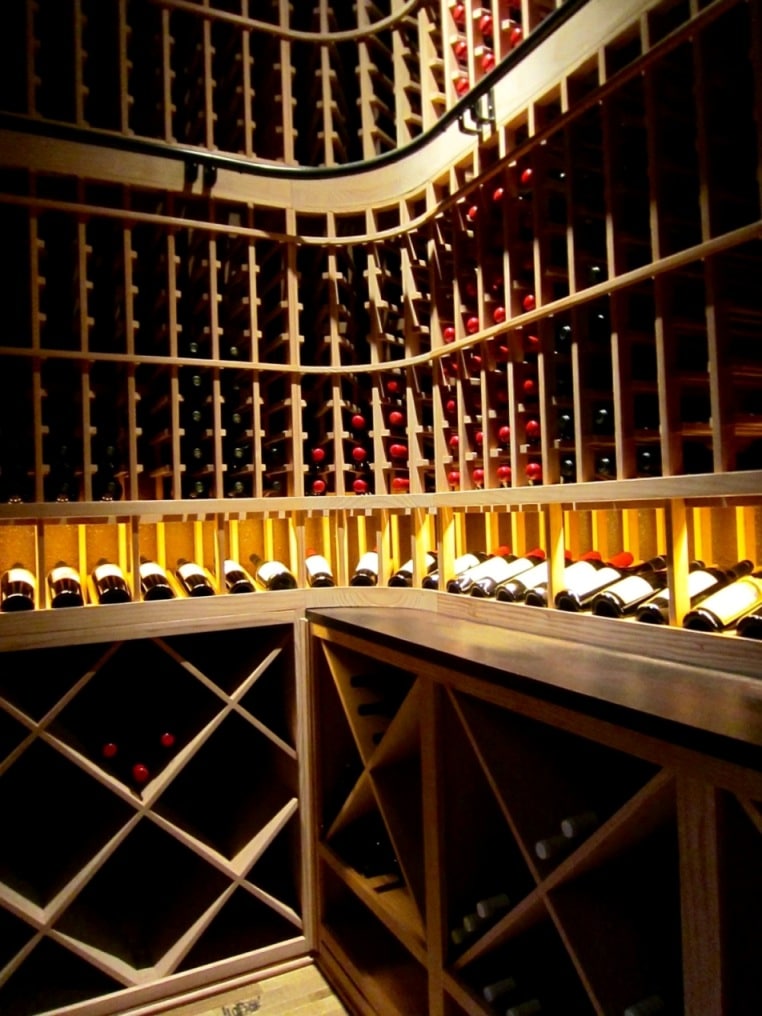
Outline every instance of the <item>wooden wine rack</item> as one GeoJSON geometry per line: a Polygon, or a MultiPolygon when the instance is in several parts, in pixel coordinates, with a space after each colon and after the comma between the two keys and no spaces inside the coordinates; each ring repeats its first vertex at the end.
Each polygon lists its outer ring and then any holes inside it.
{"type": "MultiPolygon", "coordinates": [[[[213,875],[208,915],[234,886],[275,914],[262,941],[190,922],[152,953],[151,976],[120,951],[63,930],[111,854],[71,848],[81,874],[62,869],[56,915],[15,883],[15,861],[0,882],[12,950],[0,959],[0,1000],[24,1015],[62,1006],[105,1014],[125,999],[141,1003],[319,947],[314,897],[366,909],[370,896],[321,845],[316,895],[308,831],[286,851],[291,871],[304,866],[298,905],[269,894],[160,812],[162,798],[185,794],[184,764],[168,768],[145,808],[58,725],[92,684],[88,645],[118,643],[180,666],[163,639],[210,639],[237,659],[239,631],[292,631],[296,689],[309,670],[303,620],[307,608],[391,604],[474,621],[499,633],[531,632],[539,664],[558,649],[553,632],[630,657],[643,651],[642,625],[421,591],[426,552],[436,550],[443,580],[463,552],[541,547],[549,557],[549,597],[562,587],[565,561],[590,549],[669,559],[670,619],[662,649],[672,661],[710,659],[712,675],[760,676],[756,642],[677,631],[687,610],[686,578],[694,558],[725,568],[746,557],[762,568],[762,457],[760,345],[762,11],[758,0],[464,0],[365,0],[355,5],[154,0],[20,0],[3,13],[0,61],[0,574],[19,560],[38,576],[36,610],[0,619],[3,674],[22,658],[43,664],[63,646],[76,662],[55,696],[27,708],[12,676],[2,685],[0,783],[17,802],[22,762],[40,780],[59,768],[112,802],[115,837],[128,841],[134,819],[169,836],[170,846],[213,875]],[[63,559],[86,579],[103,556],[120,564],[133,591],[143,555],[172,570],[181,556],[205,566],[219,593],[211,599],[49,610],[44,576],[63,559]],[[253,555],[285,562],[301,589],[251,598],[225,596],[223,561],[253,555]],[[46,950],[60,954],[62,995],[28,996],[46,950]],[[312,548],[329,558],[337,584],[334,590],[309,590],[304,558],[312,548]],[[367,550],[379,552],[378,590],[351,587],[353,568],[367,550]],[[391,573],[412,558],[414,590],[386,589],[391,573]]],[[[419,895],[391,923],[422,969],[429,949],[444,993],[414,987],[443,1016],[482,1012],[434,939],[448,923],[427,911],[419,861],[403,873],[419,895]]],[[[266,738],[275,770],[287,769],[289,823],[308,822],[306,733],[284,738],[239,701],[240,684],[231,677],[214,699],[219,716],[233,714],[244,744],[266,738]]],[[[184,749],[189,769],[207,753],[201,721],[184,749]]],[[[264,816],[261,837],[245,823],[234,835],[261,846],[274,829],[264,816]]],[[[215,680],[187,652],[195,683],[206,692],[215,680]]],[[[451,705],[472,744],[478,742],[459,703],[451,705]]],[[[267,697],[277,710],[290,692],[271,688],[267,697]]],[[[373,772],[363,778],[358,804],[375,788],[373,772]]],[[[405,721],[401,762],[415,740],[405,721]]],[[[706,1016],[689,992],[684,1011],[706,1016]]]]}
{"type": "MultiPolygon", "coordinates": [[[[380,606],[309,610],[314,652],[313,683],[320,959],[357,1014],[414,1013],[485,1016],[537,998],[542,1010],[613,1015],[649,998],[661,1000],[660,1013],[752,1013],[761,1001],[747,958],[759,947],[760,880],[756,871],[761,849],[759,733],[747,725],[737,741],[697,734],[694,724],[703,708],[686,683],[684,706],[653,696],[646,685],[680,680],[655,645],[630,669],[619,656],[554,637],[557,664],[539,649],[538,636],[519,629],[506,634],[473,621],[380,606]],[[588,826],[571,838],[560,833],[563,818],[593,814],[588,826]],[[493,1001],[483,990],[508,977],[516,987],[493,1001]],[[504,895],[508,901],[493,913],[478,913],[478,904],[504,895]],[[392,707],[381,714],[362,714],[363,705],[381,699],[392,707]],[[578,681],[577,666],[586,668],[588,681],[578,681]],[[610,663],[621,672],[611,679],[610,663]]],[[[727,731],[724,705],[710,692],[720,730],[727,731]]]]}

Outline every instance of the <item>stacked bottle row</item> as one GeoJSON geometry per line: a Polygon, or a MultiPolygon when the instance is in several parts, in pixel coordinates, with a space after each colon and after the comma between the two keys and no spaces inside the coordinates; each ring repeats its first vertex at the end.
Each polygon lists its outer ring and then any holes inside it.
{"type": "Polygon", "coordinates": [[[431,722],[425,692],[409,660],[386,665],[327,636],[318,655],[316,692],[320,730],[331,732],[331,754],[320,770],[318,876],[324,953],[340,958],[344,971],[358,970],[375,1012],[427,1011],[427,966],[442,961],[447,1013],[509,1013],[514,1016],[568,1009],[577,1013],[624,1012],[629,1016],[682,1010],[680,911],[674,790],[670,776],[648,762],[459,692],[444,691],[436,706],[437,769],[422,739],[431,722]],[[424,813],[431,807],[421,788],[435,778],[443,788],[468,788],[468,793],[443,793],[435,823],[425,824],[424,813]],[[591,939],[591,928],[605,929],[617,942],[616,976],[591,939]],[[441,897],[432,913],[427,908],[424,873],[432,863],[438,868],[441,897]]]}
{"type": "Polygon", "coordinates": [[[75,9],[71,4],[19,3],[8,17],[3,39],[4,70],[3,109],[12,113],[252,157],[316,166],[352,162],[403,145],[434,123],[459,96],[445,87],[439,11],[433,4],[411,13],[400,12],[394,0],[363,0],[356,10],[338,11],[331,5],[285,7],[276,0],[263,0],[252,15],[244,1],[237,11],[208,8],[203,14],[171,4],[167,10],[133,5],[110,9],[92,0],[82,0],[75,9]]]}
{"type": "MultiPolygon", "coordinates": [[[[237,970],[235,958],[247,954],[283,956],[283,943],[302,941],[302,895],[293,634],[287,625],[101,644],[6,652],[1,684],[0,801],[12,834],[4,837],[0,892],[4,976],[0,985],[0,1008],[7,1013],[48,1012],[151,983],[154,991],[162,979],[197,969],[196,984],[205,982],[204,967],[237,970]]],[[[134,1003],[130,1001],[110,1001],[115,1009],[134,1003]]]]}
{"type": "MultiPolygon", "coordinates": [[[[104,559],[98,561],[84,581],[78,570],[64,561],[57,562],[46,574],[44,589],[39,589],[36,575],[20,561],[0,574],[0,612],[17,612],[35,609],[38,605],[53,608],[78,607],[86,603],[102,605],[131,602],[135,600],[152,601],[213,596],[219,593],[240,594],[297,588],[297,580],[285,564],[277,560],[264,560],[252,555],[251,562],[244,565],[233,559],[223,560],[221,568],[221,581],[217,581],[211,570],[198,562],[179,558],[173,568],[165,567],[157,561],[142,558],[131,583],[129,575],[118,563],[104,559]]],[[[332,570],[326,558],[314,552],[307,555],[304,564],[309,587],[323,587],[336,585],[332,570]]]]}
{"type": "Polygon", "coordinates": [[[507,55],[515,50],[524,39],[526,31],[534,28],[557,6],[552,3],[533,3],[523,4],[518,0],[498,0],[478,4],[468,1],[449,4],[449,39],[452,64],[451,76],[453,89],[458,97],[464,96],[507,55]]]}
{"type": "MultiPolygon", "coordinates": [[[[633,618],[639,622],[662,625],[670,622],[670,584],[667,556],[659,555],[643,561],[635,561],[631,553],[623,551],[605,560],[598,551],[588,551],[574,561],[569,554],[562,574],[561,587],[551,599],[549,595],[549,565],[541,547],[523,555],[513,555],[505,547],[499,552],[489,555],[466,554],[456,560],[456,573],[445,583],[447,593],[493,599],[502,603],[516,603],[544,607],[552,606],[567,612],[585,612],[608,618],[633,618]]],[[[708,566],[701,560],[691,562],[687,579],[688,610],[680,621],[682,628],[708,632],[736,631],[739,635],[762,639],[762,571],[750,559],[743,559],[727,568],[708,566]]]]}

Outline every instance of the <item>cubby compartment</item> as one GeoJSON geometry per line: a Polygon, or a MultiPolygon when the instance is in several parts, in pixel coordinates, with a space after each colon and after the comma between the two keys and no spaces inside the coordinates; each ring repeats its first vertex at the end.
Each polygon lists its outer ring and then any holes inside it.
{"type": "Polygon", "coordinates": [[[106,996],[124,987],[120,979],[101,970],[50,938],[41,938],[21,963],[12,967],[9,977],[0,988],[0,1003],[9,1016],[33,1016],[41,1012],[81,1004],[92,998],[106,996]]]}
{"type": "Polygon", "coordinates": [[[581,1016],[590,1016],[597,1011],[587,994],[585,987],[560,935],[547,914],[536,913],[530,923],[524,923],[491,950],[457,971],[458,980],[468,986],[474,1012],[495,1013],[510,1013],[521,1016],[525,1013],[566,1012],[581,1016]]]}
{"type": "Polygon", "coordinates": [[[485,767],[479,752],[479,743],[470,736],[455,701],[445,694],[441,714],[441,780],[443,786],[454,788],[444,799],[441,831],[444,878],[444,919],[446,923],[447,955],[451,961],[468,949],[497,922],[504,923],[507,915],[530,895],[535,885],[526,857],[522,852],[504,806],[495,791],[494,777],[485,767]]]}
{"type": "Polygon", "coordinates": [[[22,754],[3,770],[0,798],[7,823],[16,831],[4,840],[0,873],[0,890],[4,895],[9,890],[23,897],[31,907],[61,906],[56,900],[120,830],[131,816],[131,809],[68,759],[63,757],[46,741],[38,739],[30,744],[22,754]]]}
{"type": "Polygon", "coordinates": [[[464,696],[459,696],[455,703],[479,755],[482,765],[533,872],[542,878],[604,824],[659,772],[653,765],[571,733],[552,728],[536,721],[464,696]]]}
{"type": "Polygon", "coordinates": [[[724,793],[718,797],[719,832],[720,836],[719,873],[721,892],[722,949],[723,961],[728,968],[727,1012],[735,1016],[754,1011],[762,1004],[762,993],[759,983],[753,975],[754,957],[759,953],[761,930],[758,918],[762,888],[762,809],[758,802],[724,793]]]}
{"type": "Polygon", "coordinates": [[[220,708],[220,701],[183,667],[161,650],[160,646],[148,640],[134,640],[117,645],[71,701],[58,712],[50,728],[53,733],[98,766],[139,793],[152,781],[160,778],[165,766],[211,722],[220,708]]]}
{"type": "Polygon", "coordinates": [[[225,888],[227,880],[224,875],[147,819],[141,819],[97,870],[57,922],[57,931],[115,957],[111,964],[116,971],[119,960],[135,970],[159,965],[178,941],[214,904],[225,888]],[[155,916],[156,899],[161,899],[164,920],[157,922],[155,916]]]}
{"type": "Polygon", "coordinates": [[[587,976],[591,992],[602,1012],[621,1012],[647,998],[660,997],[665,1012],[683,1012],[681,910],[676,823],[668,817],[654,827],[649,821],[631,825],[628,840],[620,844],[619,852],[591,870],[582,871],[577,878],[572,871],[564,884],[550,893],[549,904],[555,913],[571,950],[587,976]]]}
{"type": "Polygon", "coordinates": [[[319,874],[324,886],[324,895],[321,907],[322,945],[343,967],[355,987],[375,1011],[403,1016],[424,1016],[428,1011],[428,993],[426,968],[343,883],[326,865],[322,865],[319,874]]]}
{"type": "Polygon", "coordinates": [[[233,712],[221,719],[157,801],[155,810],[168,820],[231,860],[247,847],[258,832],[276,817],[285,816],[296,806],[297,788],[297,769],[295,757],[233,712]],[[251,778],[242,783],[235,775],[242,771],[251,772],[251,778]]]}

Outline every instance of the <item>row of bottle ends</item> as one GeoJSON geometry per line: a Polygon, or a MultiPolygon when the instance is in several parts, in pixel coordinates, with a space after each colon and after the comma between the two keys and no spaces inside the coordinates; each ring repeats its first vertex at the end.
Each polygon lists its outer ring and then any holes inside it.
{"type": "MultiPolygon", "coordinates": [[[[625,550],[605,560],[598,551],[587,551],[574,561],[568,556],[561,589],[550,596],[550,565],[541,547],[519,555],[502,546],[493,553],[465,553],[455,558],[451,575],[441,580],[436,552],[426,552],[421,587],[505,603],[555,607],[568,612],[586,612],[611,618],[631,618],[644,623],[669,624],[671,595],[667,558],[660,555],[638,562],[625,550]]],[[[117,563],[100,559],[84,582],[76,569],[61,561],[47,573],[44,592],[38,589],[36,574],[19,562],[0,574],[0,612],[30,611],[40,605],[53,608],[126,602],[297,589],[298,581],[286,563],[250,555],[251,568],[231,559],[223,560],[219,584],[204,565],[180,558],[172,570],[144,557],[138,567],[133,589],[124,571],[117,563]]],[[[681,627],[708,632],[731,632],[762,640],[762,573],[750,559],[744,559],[725,569],[697,560],[690,563],[687,578],[688,610],[682,618],[681,627]]],[[[303,561],[308,587],[329,587],[338,585],[331,564],[324,555],[310,550],[303,561]]],[[[379,555],[375,550],[362,553],[349,579],[349,586],[370,587],[379,585],[379,555]]],[[[413,587],[416,565],[412,558],[394,571],[387,581],[390,587],[413,587]]]]}

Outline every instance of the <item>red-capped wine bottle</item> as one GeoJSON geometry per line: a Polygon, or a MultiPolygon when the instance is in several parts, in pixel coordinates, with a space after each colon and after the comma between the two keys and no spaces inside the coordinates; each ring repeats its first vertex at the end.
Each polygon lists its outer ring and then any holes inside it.
{"type": "Polygon", "coordinates": [[[116,564],[101,558],[96,564],[91,574],[92,581],[99,604],[113,604],[130,602],[132,598],[131,590],[121,568],[116,564]]]}
{"type": "Polygon", "coordinates": [[[187,595],[191,597],[198,597],[215,595],[216,591],[208,575],[203,567],[195,562],[180,557],[177,563],[175,573],[187,595]]]}
{"type": "Polygon", "coordinates": [[[596,593],[620,579],[627,568],[632,564],[633,556],[625,551],[613,556],[608,562],[591,560],[575,563],[583,566],[569,579],[568,570],[563,574],[567,586],[556,595],[554,601],[556,608],[567,611],[579,611],[587,609],[596,593]]]}
{"type": "MultiPolygon", "coordinates": [[[[408,587],[412,586],[414,563],[412,558],[406,562],[395,572],[391,576],[388,582],[388,586],[401,587],[408,587]]],[[[424,558],[424,566],[428,574],[436,568],[437,558],[435,552],[427,552],[424,558]]]]}
{"type": "Polygon", "coordinates": [[[139,571],[139,577],[142,600],[149,601],[173,599],[176,595],[175,591],[164,568],[154,561],[141,556],[139,571]]]}
{"type": "Polygon", "coordinates": [[[363,554],[360,558],[350,579],[350,585],[368,587],[377,585],[379,566],[378,553],[374,551],[370,551],[363,554]]]}
{"type": "Polygon", "coordinates": [[[326,557],[313,550],[308,550],[305,557],[305,570],[308,583],[311,588],[323,588],[332,587],[336,584],[334,575],[330,564],[326,557]]]}
{"type": "Polygon", "coordinates": [[[50,607],[55,609],[73,606],[82,606],[84,602],[82,587],[79,573],[63,561],[59,561],[51,569],[47,576],[50,607]]]}
{"type": "Polygon", "coordinates": [[[21,563],[15,563],[12,567],[5,571],[0,578],[0,610],[4,612],[15,612],[33,610],[36,605],[36,579],[33,573],[21,563]]]}
{"type": "Polygon", "coordinates": [[[726,584],[712,592],[695,607],[688,611],[683,619],[682,628],[707,632],[720,632],[731,628],[748,612],[762,606],[762,570],[735,576],[726,584]]]}
{"type": "Polygon", "coordinates": [[[277,560],[264,560],[253,554],[249,558],[255,566],[254,578],[257,584],[267,591],[277,591],[288,590],[297,588],[297,581],[285,564],[277,560]]]}
{"type": "Polygon", "coordinates": [[[540,548],[534,548],[525,555],[502,559],[503,564],[495,563],[490,570],[490,573],[476,578],[471,585],[470,595],[480,598],[490,598],[495,596],[497,587],[515,577],[527,572],[540,563],[545,559],[545,552],[540,548]]]}
{"type": "Polygon", "coordinates": [[[625,576],[594,596],[591,606],[592,613],[598,616],[602,616],[619,618],[634,613],[640,604],[667,586],[666,558],[651,558],[652,567],[625,576]]]}
{"type": "Polygon", "coordinates": [[[240,563],[234,560],[228,559],[223,561],[223,571],[227,593],[236,594],[252,593],[256,591],[253,579],[240,563]]]}
{"type": "MultiPolygon", "coordinates": [[[[751,571],[754,564],[749,560],[739,561],[730,571],[711,566],[706,566],[703,561],[698,560],[690,563],[687,581],[687,589],[689,600],[689,609],[692,609],[706,597],[726,584],[733,577],[738,577],[751,571]]],[[[654,624],[669,624],[670,589],[666,588],[640,605],[636,614],[637,621],[654,624]]]]}
{"type": "MultiPolygon", "coordinates": [[[[486,560],[487,556],[484,552],[473,553],[467,552],[456,558],[453,564],[453,576],[457,577],[467,570],[486,560]]],[[[422,588],[437,590],[439,587],[439,582],[440,572],[438,568],[435,568],[422,578],[422,588]]]]}

